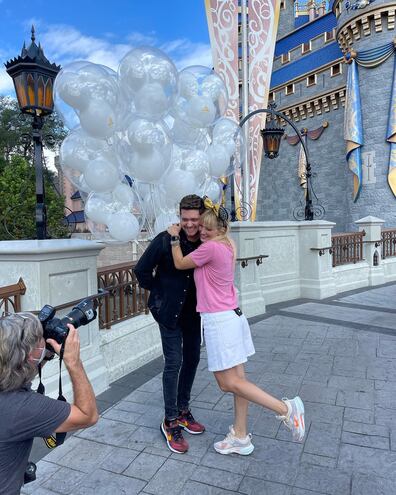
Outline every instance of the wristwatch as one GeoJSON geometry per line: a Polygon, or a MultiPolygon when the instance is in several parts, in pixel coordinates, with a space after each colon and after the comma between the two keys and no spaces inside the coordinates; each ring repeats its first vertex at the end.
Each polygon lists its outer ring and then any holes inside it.
{"type": "Polygon", "coordinates": [[[176,235],[177,236],[171,236],[171,240],[170,242],[171,246],[175,246],[180,244],[180,236],[176,235]]]}

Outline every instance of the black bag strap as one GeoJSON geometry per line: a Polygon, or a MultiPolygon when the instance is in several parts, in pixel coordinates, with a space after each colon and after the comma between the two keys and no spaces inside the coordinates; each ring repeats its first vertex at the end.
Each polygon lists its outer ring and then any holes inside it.
{"type": "MultiPolygon", "coordinates": [[[[43,437],[44,442],[47,447],[51,449],[63,444],[65,440],[67,432],[58,432],[53,435],[53,434],[48,437],[43,437]]],[[[59,371],[58,392],[58,396],[57,400],[61,401],[66,402],[66,399],[63,395],[61,374],[62,370],[62,365],[64,350],[64,342],[63,342],[60,349],[59,358],[59,371]]],[[[36,392],[45,395],[45,388],[42,382],[42,367],[41,362],[38,367],[39,379],[39,385],[36,392]]]]}

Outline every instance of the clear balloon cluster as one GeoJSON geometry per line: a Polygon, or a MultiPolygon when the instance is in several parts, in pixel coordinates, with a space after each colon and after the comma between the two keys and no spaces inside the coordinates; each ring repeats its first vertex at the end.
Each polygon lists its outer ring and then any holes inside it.
{"type": "Polygon", "coordinates": [[[143,227],[157,234],[177,219],[177,205],[182,197],[189,194],[208,195],[215,203],[221,199],[222,184],[219,178],[230,176],[241,163],[245,144],[238,124],[223,116],[227,107],[228,99],[226,87],[217,73],[207,67],[191,66],[178,72],[173,62],[161,51],[151,47],[139,47],[129,52],[120,62],[118,73],[104,66],[85,61],[72,63],[62,69],[56,79],[54,91],[56,108],[71,131],[60,147],[60,161],[63,172],[81,194],[85,203],[85,215],[89,228],[97,238],[122,241],[136,240],[143,227]]]}

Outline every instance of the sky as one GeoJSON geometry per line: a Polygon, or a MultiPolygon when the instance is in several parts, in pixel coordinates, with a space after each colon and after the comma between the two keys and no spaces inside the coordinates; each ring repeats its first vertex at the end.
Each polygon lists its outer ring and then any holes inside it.
{"type": "Polygon", "coordinates": [[[164,51],[174,62],[179,69],[192,65],[203,65],[212,67],[212,62],[206,18],[204,0],[71,0],[0,0],[1,23],[0,38],[0,95],[14,95],[12,80],[5,71],[4,62],[19,55],[24,42],[28,46],[30,42],[32,23],[36,31],[36,43],[41,42],[45,55],[50,61],[63,66],[73,61],[84,60],[102,64],[117,70],[119,62],[126,53],[134,47],[144,45],[154,46],[164,51]]]}

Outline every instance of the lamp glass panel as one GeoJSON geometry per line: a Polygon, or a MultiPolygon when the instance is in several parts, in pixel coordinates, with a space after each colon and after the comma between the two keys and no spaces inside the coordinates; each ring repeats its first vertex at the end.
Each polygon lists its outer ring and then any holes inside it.
{"type": "Polygon", "coordinates": [[[34,79],[32,75],[32,74],[28,74],[27,78],[28,96],[28,101],[30,106],[36,106],[35,95],[34,79]]]}
{"type": "Polygon", "coordinates": [[[27,96],[25,90],[26,89],[25,85],[25,81],[24,74],[19,74],[14,80],[15,87],[18,100],[19,106],[21,109],[27,106],[27,96]]]}
{"type": "Polygon", "coordinates": [[[44,106],[48,108],[53,108],[53,92],[52,94],[53,89],[52,80],[49,78],[48,78],[45,85],[45,97],[44,106]]]}
{"type": "Polygon", "coordinates": [[[44,99],[44,81],[42,76],[41,75],[38,79],[37,86],[37,106],[41,108],[42,108],[45,106],[44,99]]]}

